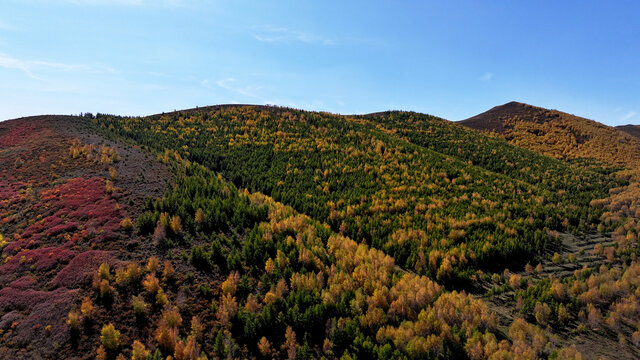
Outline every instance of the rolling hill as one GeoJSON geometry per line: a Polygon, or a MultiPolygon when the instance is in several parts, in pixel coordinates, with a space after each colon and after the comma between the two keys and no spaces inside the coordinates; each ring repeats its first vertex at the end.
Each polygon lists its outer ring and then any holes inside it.
{"type": "MultiPolygon", "coordinates": [[[[603,222],[618,221],[620,214],[627,219],[640,220],[640,139],[630,134],[634,126],[613,128],[591,120],[553,110],[549,110],[515,102],[511,102],[461,122],[464,125],[504,139],[515,145],[546,155],[566,160],[586,168],[595,166],[608,168],[615,177],[629,180],[629,184],[611,191],[611,196],[601,201],[592,201],[593,206],[603,206],[608,210],[602,217],[603,222]]],[[[620,233],[627,230],[620,228],[620,233]]]]}
{"type": "Polygon", "coordinates": [[[640,140],[619,129],[602,124],[595,121],[554,110],[550,110],[516,102],[511,102],[500,106],[497,106],[483,113],[462,121],[460,123],[471,128],[495,134],[507,140],[512,144],[546,155],[561,159],[592,159],[608,165],[624,167],[637,167],[640,160],[640,140]]]}
{"type": "MultiPolygon", "coordinates": [[[[549,110],[521,103],[513,102],[490,109],[486,112],[460,122],[461,124],[480,131],[493,137],[502,138],[515,145],[538,153],[558,158],[585,168],[603,167],[615,177],[628,180],[628,185],[611,189],[609,197],[599,200],[593,200],[590,204],[595,207],[600,207],[606,210],[601,217],[601,224],[613,224],[610,235],[616,250],[608,255],[608,267],[622,266],[624,272],[630,270],[619,257],[636,256],[638,246],[637,242],[638,224],[640,220],[640,169],[638,161],[640,157],[640,145],[635,126],[631,125],[613,128],[594,121],[554,110],[549,110]]],[[[612,324],[617,324],[617,310],[613,305],[609,308],[610,314],[605,316],[612,324]]],[[[567,284],[580,282],[578,273],[559,281],[567,284]]],[[[591,307],[592,319],[601,319],[596,307],[591,307]]],[[[589,298],[580,300],[585,304],[600,301],[589,298]]],[[[597,277],[591,275],[589,281],[594,281],[597,277]]],[[[613,329],[618,332],[620,328],[614,325],[613,329]]],[[[599,247],[592,252],[600,253],[599,247]]],[[[612,356],[603,352],[604,357],[612,356]]],[[[636,320],[627,323],[633,324],[636,320]]],[[[613,278],[620,279],[617,275],[613,278]]]]}
{"type": "MultiPolygon", "coordinates": [[[[280,108],[237,106],[199,109],[134,119],[98,115],[96,123],[105,129],[161,151],[166,148],[178,151],[182,156],[219,172],[238,186],[264,193],[318,220],[329,223],[333,230],[367,243],[393,256],[397,262],[422,274],[445,277],[468,278],[473,271],[491,266],[505,267],[515,254],[525,259],[544,250],[549,239],[542,229],[590,228],[600,215],[600,211],[589,206],[591,199],[605,197],[609,188],[617,186],[616,180],[599,173],[566,164],[475,133],[450,122],[429,117],[418,117],[417,122],[432,127],[403,130],[398,124],[384,124],[381,117],[350,117],[280,108]],[[434,131],[434,136],[423,136],[423,131],[434,131]],[[395,238],[414,241],[391,241],[395,238]],[[430,143],[416,139],[432,139],[430,143]]],[[[391,113],[404,123],[405,113],[391,113]]]]}
{"type": "MultiPolygon", "coordinates": [[[[221,105],[142,117],[124,117],[112,115],[42,116],[0,122],[0,354],[9,358],[187,359],[224,358],[380,358],[532,358],[573,359],[605,357],[626,359],[638,357],[640,313],[637,250],[638,225],[634,205],[627,196],[636,183],[619,173],[635,169],[633,162],[620,162],[613,168],[604,164],[604,156],[578,161],[571,156],[547,156],[548,143],[529,147],[429,115],[398,111],[348,116],[268,106],[221,105]]],[[[568,148],[567,155],[599,150],[599,136],[591,135],[583,149],[568,148]]],[[[514,104],[521,117],[532,110],[521,104],[514,104]]],[[[587,122],[580,137],[599,128],[587,122]]],[[[636,144],[626,135],[621,135],[626,147],[636,144]]]]}
{"type": "Polygon", "coordinates": [[[622,125],[620,126],[616,126],[616,129],[627,133],[631,135],[636,137],[640,137],[640,127],[637,125],[622,125]]]}

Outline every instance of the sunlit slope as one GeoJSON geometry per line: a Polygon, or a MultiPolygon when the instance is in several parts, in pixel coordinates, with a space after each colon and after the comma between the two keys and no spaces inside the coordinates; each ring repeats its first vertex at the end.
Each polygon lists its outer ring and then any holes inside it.
{"type": "MultiPolygon", "coordinates": [[[[592,185],[598,177],[582,168],[571,165],[520,147],[513,146],[504,140],[497,137],[491,137],[455,123],[429,115],[412,112],[391,111],[361,116],[359,118],[367,121],[384,131],[426,148],[454,157],[490,171],[506,175],[511,178],[522,181],[551,190],[569,189],[579,192],[592,185]]],[[[604,169],[594,169],[600,172],[607,171],[604,169]]]]}
{"type": "MultiPolygon", "coordinates": [[[[449,290],[449,285],[404,268],[385,253],[332,231],[330,227],[262,194],[240,189],[206,167],[185,159],[173,150],[152,152],[86,126],[89,118],[43,116],[0,124],[0,248],[3,260],[0,270],[0,354],[7,358],[188,359],[222,358],[307,359],[326,358],[397,359],[420,358],[476,358],[479,349],[488,356],[518,357],[524,354],[543,356],[572,352],[545,335],[540,328],[519,319],[503,324],[485,301],[472,294],[449,290]]],[[[443,156],[444,162],[458,163],[443,156]]]]}
{"type": "Polygon", "coordinates": [[[385,123],[371,117],[352,117],[272,107],[242,106],[223,106],[206,108],[140,118],[125,118],[101,115],[94,120],[97,125],[113,133],[158,150],[171,149],[220,173],[238,186],[265,193],[315,219],[329,223],[334,230],[383,250],[401,265],[442,279],[468,277],[478,268],[500,268],[544,249],[549,240],[547,230],[588,229],[596,226],[601,210],[587,206],[592,199],[604,197],[614,182],[605,175],[570,166],[559,161],[531,153],[441,120],[435,121],[434,141],[423,141],[426,129],[406,127],[402,119],[385,123]]]}
{"type": "Polygon", "coordinates": [[[627,133],[635,137],[640,138],[640,126],[636,125],[624,125],[620,126],[616,126],[616,129],[627,133]]]}
{"type": "Polygon", "coordinates": [[[562,159],[594,159],[606,164],[625,167],[637,167],[640,162],[640,139],[616,128],[610,127],[595,121],[554,110],[550,110],[516,102],[512,102],[504,105],[495,107],[486,112],[462,121],[463,125],[476,129],[491,132],[505,139],[515,145],[546,155],[562,159]]]}

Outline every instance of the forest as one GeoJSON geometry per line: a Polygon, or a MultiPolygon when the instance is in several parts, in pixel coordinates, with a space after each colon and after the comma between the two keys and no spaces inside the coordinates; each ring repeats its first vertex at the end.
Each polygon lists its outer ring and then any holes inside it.
{"type": "Polygon", "coordinates": [[[98,115],[95,122],[114,133],[160,151],[171,148],[185,158],[207,166],[238,186],[263,193],[315,219],[329,224],[332,230],[381,250],[393,257],[397,263],[420,274],[443,280],[464,282],[478,270],[485,271],[517,266],[512,259],[529,258],[542,252],[553,239],[547,231],[580,231],[595,230],[603,210],[589,206],[591,200],[606,197],[609,189],[623,185],[625,180],[607,176],[607,169],[576,166],[509,145],[505,142],[429,116],[400,112],[350,118],[323,113],[311,113],[282,108],[232,107],[138,118],[123,118],[98,115]]]}
{"type": "Polygon", "coordinates": [[[424,114],[397,111],[349,116],[268,106],[214,106],[143,117],[84,114],[80,117],[35,117],[0,124],[1,165],[0,194],[0,285],[0,350],[12,358],[181,359],[233,359],[237,358],[328,359],[590,359],[609,354],[613,349],[624,358],[635,358],[640,340],[640,266],[637,262],[640,208],[635,162],[606,164],[603,157],[554,157],[536,148],[517,146],[509,139],[424,114]]]}

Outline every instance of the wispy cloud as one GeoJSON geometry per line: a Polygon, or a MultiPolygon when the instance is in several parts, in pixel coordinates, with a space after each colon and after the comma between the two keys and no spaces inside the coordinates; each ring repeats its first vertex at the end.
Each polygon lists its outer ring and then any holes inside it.
{"type": "Polygon", "coordinates": [[[289,29],[285,27],[259,26],[255,26],[251,28],[252,37],[257,40],[263,42],[275,43],[280,42],[301,42],[309,44],[334,45],[334,41],[328,38],[316,34],[289,29]]]}
{"type": "MultiPolygon", "coordinates": [[[[215,86],[221,88],[237,95],[241,95],[251,99],[255,99],[255,103],[267,105],[275,105],[293,107],[297,107],[297,103],[289,99],[275,98],[266,98],[259,92],[265,87],[257,85],[241,85],[239,80],[232,77],[227,78],[215,81],[215,86]]],[[[204,87],[209,87],[212,85],[210,80],[206,79],[201,81],[201,85],[204,87]]],[[[231,103],[241,103],[236,100],[232,100],[231,103]]]]}
{"type": "Polygon", "coordinates": [[[480,80],[483,81],[489,81],[493,78],[495,74],[487,72],[488,73],[486,73],[480,77],[480,80]]]}
{"type": "Polygon", "coordinates": [[[623,121],[627,121],[633,118],[637,115],[637,112],[635,111],[631,111],[629,112],[620,119],[623,121]]]}
{"type": "Polygon", "coordinates": [[[185,0],[64,0],[65,2],[77,5],[106,6],[104,5],[113,6],[145,6],[166,7],[185,6],[185,0]]]}
{"type": "MultiPolygon", "coordinates": [[[[234,78],[230,77],[228,78],[216,81],[216,85],[224,89],[238,94],[257,99],[263,101],[263,98],[256,93],[263,87],[253,85],[243,86],[239,86],[238,81],[234,78]]],[[[204,86],[207,86],[209,82],[208,80],[203,80],[201,84],[204,86]]]]}
{"type": "Polygon", "coordinates": [[[0,30],[10,31],[14,31],[18,29],[17,28],[0,20],[0,30]]]}
{"type": "Polygon", "coordinates": [[[14,58],[0,52],[0,68],[10,69],[23,71],[28,76],[31,78],[40,80],[41,78],[35,73],[49,71],[85,72],[86,73],[113,73],[118,72],[113,69],[101,66],[97,67],[61,63],[37,60],[26,60],[14,58]]]}

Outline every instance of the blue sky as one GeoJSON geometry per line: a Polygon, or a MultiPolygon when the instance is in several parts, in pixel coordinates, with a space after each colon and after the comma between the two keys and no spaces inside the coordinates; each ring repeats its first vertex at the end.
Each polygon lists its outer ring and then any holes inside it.
{"type": "Polygon", "coordinates": [[[453,120],[463,119],[512,100],[560,110],[609,124],[640,123],[640,1],[370,1],[116,0],[0,0],[0,119],[47,113],[72,114],[89,111],[128,115],[146,115],[170,110],[225,103],[265,103],[346,114],[394,109],[420,111],[453,120]]]}

